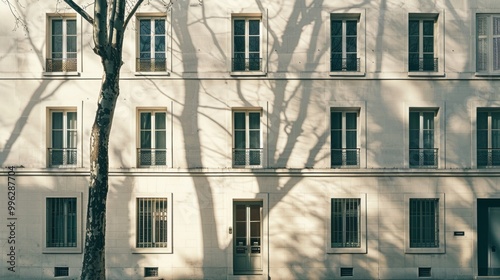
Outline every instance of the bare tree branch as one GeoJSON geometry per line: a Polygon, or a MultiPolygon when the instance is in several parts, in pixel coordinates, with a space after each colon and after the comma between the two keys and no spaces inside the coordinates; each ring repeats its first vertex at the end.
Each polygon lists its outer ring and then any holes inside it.
{"type": "Polygon", "coordinates": [[[141,4],[142,4],[143,0],[138,0],[137,2],[131,11],[128,15],[124,23],[123,28],[126,28],[128,24],[128,23],[130,20],[134,15],[137,10],[141,4]]]}
{"type": "Polygon", "coordinates": [[[91,24],[95,23],[94,22],[93,18],[81,7],[72,0],[64,0],[65,4],[66,3],[79,14],[88,22],[91,24]]]}
{"type": "Polygon", "coordinates": [[[115,18],[116,16],[117,0],[113,0],[112,6],[111,9],[111,14],[109,22],[109,28],[108,41],[111,42],[113,41],[113,37],[115,25],[116,18],[115,18]]]}

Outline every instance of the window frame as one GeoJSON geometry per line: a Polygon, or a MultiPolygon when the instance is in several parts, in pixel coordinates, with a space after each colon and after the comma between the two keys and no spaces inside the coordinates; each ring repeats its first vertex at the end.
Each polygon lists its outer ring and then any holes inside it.
{"type": "MultiPolygon", "coordinates": [[[[437,10],[439,11],[419,12],[412,12],[408,13],[406,22],[407,26],[406,33],[407,31],[406,42],[407,46],[406,51],[406,59],[405,68],[409,77],[413,76],[442,77],[445,75],[445,52],[444,50],[445,46],[444,42],[445,38],[444,19],[445,15],[443,10],[437,10]],[[410,20],[418,20],[420,26],[422,20],[434,20],[433,37],[433,51],[434,55],[433,59],[437,59],[437,69],[432,71],[410,71],[410,45],[409,47],[410,36],[409,29],[410,29],[410,20]]],[[[419,30],[419,37],[423,36],[419,30]]],[[[419,52],[419,58],[421,55],[419,52]]]]}
{"type": "Polygon", "coordinates": [[[70,76],[75,75],[79,75],[78,70],[80,63],[80,50],[79,46],[80,40],[79,35],[80,37],[79,29],[80,23],[80,19],[75,14],[67,13],[63,13],[59,14],[47,14],[46,26],[47,34],[46,62],[43,75],[47,76],[56,75],[66,75],[70,76]],[[54,20],[62,20],[63,24],[62,25],[62,56],[61,61],[67,61],[68,59],[67,41],[68,37],[67,28],[67,20],[75,20],[75,25],[76,33],[74,34],[75,38],[75,65],[75,69],[70,71],[63,71],[63,65],[60,71],[49,71],[49,60],[52,61],[53,59],[54,48],[53,44],[52,39],[54,35],[53,30],[53,26],[52,24],[54,20]]]}
{"type": "Polygon", "coordinates": [[[354,168],[359,169],[361,165],[360,163],[361,159],[360,136],[360,108],[345,108],[341,109],[335,108],[331,108],[330,113],[330,163],[330,168],[354,168]],[[332,114],[334,113],[341,113],[342,122],[340,132],[341,130],[341,145],[340,149],[342,149],[342,163],[339,165],[333,165],[333,130],[333,123],[332,114]],[[356,139],[356,148],[347,148],[347,139],[346,141],[348,131],[347,126],[347,118],[346,114],[350,114],[355,112],[356,116],[356,127],[355,131],[356,139]],[[347,165],[346,159],[344,159],[343,149],[356,149],[356,165],[347,165]]]}
{"type": "Polygon", "coordinates": [[[442,254],[446,252],[446,242],[445,235],[446,231],[445,224],[445,193],[408,193],[404,195],[404,203],[405,213],[404,217],[405,221],[405,254],[442,254]],[[438,199],[438,210],[436,213],[438,216],[437,222],[438,228],[437,238],[439,242],[439,247],[410,247],[410,200],[414,199],[438,199]]]}
{"type": "Polygon", "coordinates": [[[168,16],[165,14],[137,14],[136,17],[136,50],[135,64],[134,65],[135,75],[167,76],[170,75],[171,64],[170,50],[171,39],[170,33],[168,21],[167,22],[168,16]],[[150,36],[152,38],[150,42],[150,62],[154,59],[156,52],[154,49],[155,37],[155,33],[154,22],[157,20],[163,20],[165,24],[164,28],[165,32],[163,35],[164,37],[165,48],[164,53],[165,65],[164,63],[165,70],[152,70],[153,66],[151,66],[149,70],[144,70],[138,69],[141,52],[141,46],[140,42],[141,38],[141,30],[140,25],[142,20],[150,20],[151,33],[150,36]]]}
{"type": "Polygon", "coordinates": [[[228,63],[229,72],[231,76],[265,76],[267,71],[267,56],[268,52],[266,27],[266,23],[267,19],[266,14],[259,11],[260,12],[231,12],[229,19],[229,30],[231,30],[230,36],[228,36],[228,43],[231,48],[228,63]],[[259,70],[246,70],[247,68],[245,65],[245,70],[234,70],[233,61],[235,58],[235,45],[234,40],[235,36],[234,31],[234,20],[245,20],[245,59],[250,59],[247,55],[249,51],[249,42],[248,38],[250,35],[248,30],[249,26],[248,22],[251,20],[259,20],[259,56],[260,64],[259,70]]]}
{"type": "Polygon", "coordinates": [[[43,242],[42,253],[82,253],[82,192],[55,192],[43,197],[44,201],[43,214],[44,219],[42,236],[43,242]],[[66,199],[75,198],[76,200],[76,233],[75,231],[76,239],[76,247],[48,247],[47,244],[47,206],[48,208],[47,201],[50,198],[66,199]]]}
{"type": "Polygon", "coordinates": [[[326,254],[343,254],[347,253],[358,254],[363,254],[367,253],[367,206],[366,201],[367,193],[334,193],[327,197],[329,198],[326,204],[328,205],[326,212],[330,216],[327,218],[326,229],[326,254]],[[360,241],[360,247],[331,247],[332,234],[331,230],[332,226],[332,199],[359,199],[359,223],[358,225],[360,241]]]}
{"type": "Polygon", "coordinates": [[[500,128],[492,129],[492,113],[499,114],[498,120],[500,121],[500,108],[496,107],[477,107],[476,110],[476,150],[476,166],[479,168],[500,168],[500,157],[495,161],[492,153],[496,151],[487,152],[487,161],[486,165],[479,165],[479,149],[499,149],[495,154],[500,154],[500,147],[494,148],[493,141],[493,137],[492,132],[495,131],[500,134],[500,128]],[[480,130],[486,131],[487,137],[487,148],[479,148],[479,134],[480,130]],[[480,129],[480,122],[479,113],[487,113],[486,120],[486,129],[480,129]],[[497,162],[497,164],[494,163],[497,162]]]}
{"type": "MultiPolygon", "coordinates": [[[[499,70],[494,70],[493,68],[492,57],[494,53],[493,44],[493,37],[500,37],[500,35],[493,35],[492,28],[493,30],[493,22],[492,18],[496,17],[500,19],[500,11],[494,12],[489,11],[487,12],[479,12],[475,13],[473,21],[475,25],[474,32],[475,36],[474,45],[475,65],[474,70],[477,76],[486,75],[500,75],[500,58],[498,59],[499,65],[499,70]],[[479,42],[480,36],[484,36],[486,40],[487,49],[486,60],[487,66],[485,70],[479,70],[479,42]],[[479,18],[482,17],[486,18],[486,35],[479,35],[479,29],[478,31],[479,23],[479,18]]],[[[500,56],[500,46],[497,54],[500,56]]]]}
{"type": "Polygon", "coordinates": [[[134,254],[142,254],[146,253],[161,254],[169,254],[173,253],[173,239],[172,235],[173,231],[173,216],[172,212],[173,206],[173,193],[165,193],[160,195],[157,193],[137,193],[132,196],[133,202],[133,211],[131,211],[132,218],[131,216],[133,232],[131,236],[130,244],[134,244],[131,248],[131,252],[134,254]],[[166,231],[167,237],[167,247],[137,247],[138,237],[138,199],[166,199],[167,203],[166,212],[167,210],[167,227],[166,231]]]}
{"type": "MultiPolygon", "coordinates": [[[[168,167],[171,162],[169,158],[168,140],[169,132],[169,118],[168,112],[166,108],[137,108],[137,120],[136,135],[137,139],[136,156],[136,166],[139,168],[151,168],[168,167]],[[142,149],[149,149],[156,152],[157,148],[156,141],[156,133],[159,129],[156,128],[156,113],[165,113],[165,128],[160,130],[164,130],[165,134],[165,164],[155,164],[145,165],[141,164],[140,155],[142,149]],[[141,127],[141,115],[144,113],[151,113],[150,128],[150,148],[142,148],[142,139],[141,137],[143,129],[141,127]]],[[[153,160],[154,156],[151,156],[151,163],[153,160]]],[[[157,149],[163,149],[162,147],[157,149]]]]}
{"type": "Polygon", "coordinates": [[[48,132],[47,136],[48,140],[47,144],[47,166],[50,168],[66,168],[77,167],[79,162],[78,157],[79,153],[78,149],[79,139],[79,121],[78,123],[79,116],[77,108],[70,107],[72,108],[48,108],[48,132]],[[63,147],[58,149],[63,149],[63,164],[52,164],[51,154],[51,150],[54,150],[53,143],[54,138],[53,135],[54,130],[53,123],[54,118],[53,115],[55,113],[63,113],[62,125],[64,126],[60,129],[62,132],[62,141],[63,147]],[[75,144],[72,148],[67,147],[68,140],[67,113],[74,113],[76,117],[75,124],[75,128],[70,130],[75,131],[75,144]],[[74,149],[75,153],[75,160],[74,164],[69,164],[65,163],[68,153],[68,149],[74,149]]]}
{"type": "MultiPolygon", "coordinates": [[[[349,9],[345,12],[330,12],[326,21],[327,29],[328,43],[329,54],[326,56],[328,60],[325,64],[327,65],[327,70],[330,76],[365,76],[366,72],[366,53],[366,26],[365,19],[366,21],[365,13],[366,15],[365,9],[349,9]],[[331,26],[332,20],[341,20],[344,22],[348,20],[357,20],[356,49],[357,60],[359,61],[359,67],[358,71],[332,71],[331,63],[332,59],[332,41],[331,26]]],[[[343,29],[345,29],[345,25],[343,23],[343,29]]],[[[343,44],[345,44],[345,40],[343,39],[343,44]]]]}
{"type": "Polygon", "coordinates": [[[440,161],[440,157],[439,138],[439,123],[438,116],[439,108],[421,108],[413,107],[409,109],[408,116],[408,128],[407,132],[408,138],[408,159],[407,163],[410,168],[428,168],[435,169],[439,168],[440,161]],[[419,150],[419,157],[420,155],[420,150],[425,149],[435,149],[434,161],[435,161],[433,165],[429,165],[421,164],[421,160],[419,158],[419,164],[417,165],[411,164],[412,160],[412,154],[411,150],[416,148],[412,148],[411,125],[411,113],[419,113],[419,128],[418,126],[419,133],[419,144],[417,149],[419,150]],[[423,147],[425,135],[424,130],[424,118],[423,114],[432,112],[433,116],[433,126],[432,130],[433,134],[433,148],[427,148],[423,147]]]}
{"type": "Polygon", "coordinates": [[[233,168],[263,168],[264,164],[263,129],[264,129],[263,122],[263,112],[262,108],[234,108],[231,110],[232,136],[232,148],[231,159],[233,168]],[[250,129],[250,113],[259,113],[259,144],[260,156],[260,164],[253,165],[249,163],[249,164],[246,163],[250,161],[246,152],[256,148],[250,147],[250,133],[253,129],[250,129]],[[239,165],[235,164],[236,137],[237,129],[235,123],[235,113],[245,113],[245,126],[244,130],[245,134],[245,165],[239,165]]]}

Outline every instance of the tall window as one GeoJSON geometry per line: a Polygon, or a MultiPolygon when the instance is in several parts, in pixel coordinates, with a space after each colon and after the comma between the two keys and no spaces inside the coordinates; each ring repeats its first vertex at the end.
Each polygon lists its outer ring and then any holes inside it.
{"type": "Polygon", "coordinates": [[[439,199],[435,198],[421,199],[422,198],[416,199],[409,199],[409,242],[410,248],[436,248],[440,246],[439,241],[439,199]]]}
{"type": "Polygon", "coordinates": [[[66,197],[62,198],[46,198],[46,248],[55,247],[77,247],[77,198],[73,197],[66,197]]]}
{"type": "Polygon", "coordinates": [[[434,119],[436,112],[434,111],[410,111],[409,126],[409,163],[410,167],[426,167],[437,168],[437,163],[438,150],[434,145],[434,119]]]}
{"type": "Polygon", "coordinates": [[[233,166],[262,166],[262,151],[263,153],[261,137],[260,119],[261,115],[260,111],[233,111],[233,137],[233,166]]]}
{"type": "Polygon", "coordinates": [[[353,248],[360,247],[361,245],[360,218],[361,220],[360,205],[361,199],[357,198],[331,198],[331,248],[353,248]]]}
{"type": "Polygon", "coordinates": [[[50,58],[47,59],[46,68],[46,72],[62,72],[77,71],[77,37],[76,18],[50,18],[50,28],[51,32],[50,37],[50,58]]]}
{"type": "Polygon", "coordinates": [[[139,111],[139,118],[140,121],[139,126],[139,138],[138,161],[139,166],[166,165],[167,158],[166,153],[166,111],[139,111]]]}
{"type": "Polygon", "coordinates": [[[477,14],[477,59],[476,63],[478,72],[495,72],[500,70],[500,14],[494,14],[490,15],[486,14],[477,14]]]}
{"type": "Polygon", "coordinates": [[[55,111],[51,111],[51,146],[49,149],[49,166],[77,165],[77,112],[68,110],[55,111]]]}
{"type": "Polygon", "coordinates": [[[358,112],[344,111],[331,111],[331,167],[359,167],[359,159],[358,136],[358,112]]]}
{"type": "Polygon", "coordinates": [[[332,17],[331,22],[331,71],[359,71],[359,60],[357,52],[357,43],[358,19],[340,19],[332,17]]]}
{"type": "Polygon", "coordinates": [[[500,166],[500,111],[489,111],[477,110],[477,163],[478,167],[489,167],[500,166]]]}
{"type": "Polygon", "coordinates": [[[409,72],[418,71],[434,72],[438,71],[438,60],[435,56],[435,29],[436,17],[432,18],[427,17],[423,18],[416,15],[410,15],[409,24],[409,31],[408,56],[409,72]]]}
{"type": "Polygon", "coordinates": [[[261,71],[262,69],[261,60],[262,62],[261,53],[261,18],[233,18],[233,48],[232,67],[232,71],[261,71]]]}
{"type": "Polygon", "coordinates": [[[166,71],[166,37],[165,18],[141,18],[139,21],[139,57],[136,64],[136,70],[139,71],[151,72],[158,71],[166,71]]]}
{"type": "Polygon", "coordinates": [[[164,248],[168,247],[168,209],[167,205],[168,203],[167,198],[137,198],[137,227],[136,238],[137,236],[136,244],[137,248],[164,248]]]}

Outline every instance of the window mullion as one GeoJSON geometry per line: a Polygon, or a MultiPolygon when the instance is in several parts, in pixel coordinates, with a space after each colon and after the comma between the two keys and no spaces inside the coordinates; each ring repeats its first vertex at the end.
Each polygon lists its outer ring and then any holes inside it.
{"type": "Polygon", "coordinates": [[[150,19],[150,28],[151,32],[150,37],[151,38],[150,43],[150,58],[153,59],[155,58],[155,21],[154,19],[150,19]]]}
{"type": "MultiPolygon", "coordinates": [[[[245,40],[245,60],[248,59],[250,58],[250,49],[249,45],[250,39],[250,22],[248,18],[246,19],[245,20],[245,32],[244,36],[245,40]]],[[[246,61],[245,61],[245,65],[246,65],[246,61]]],[[[247,68],[246,66],[244,67],[247,68]]],[[[245,69],[247,70],[249,69],[245,69]]]]}
{"type": "Polygon", "coordinates": [[[423,48],[424,43],[423,24],[424,21],[423,20],[419,20],[419,58],[422,59],[423,59],[423,54],[424,46],[423,48]]]}
{"type": "Polygon", "coordinates": [[[66,19],[62,19],[62,56],[63,64],[67,57],[67,21],[66,19]]]}
{"type": "Polygon", "coordinates": [[[342,59],[346,59],[347,57],[347,46],[346,48],[347,42],[347,25],[346,20],[342,20],[342,40],[341,38],[342,44],[342,59]]]}

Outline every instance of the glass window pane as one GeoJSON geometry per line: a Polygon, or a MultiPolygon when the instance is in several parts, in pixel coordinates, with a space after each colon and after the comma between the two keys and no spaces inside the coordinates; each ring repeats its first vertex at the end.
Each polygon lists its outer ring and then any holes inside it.
{"type": "Polygon", "coordinates": [[[140,20],[140,27],[139,25],[140,30],[140,34],[141,36],[146,35],[151,35],[151,24],[150,20],[142,19],[144,20],[140,20]]]}
{"type": "Polygon", "coordinates": [[[151,131],[141,131],[140,136],[141,144],[141,148],[145,148],[147,149],[152,148],[151,141],[151,131]]]}
{"type": "Polygon", "coordinates": [[[243,131],[236,131],[234,135],[234,148],[239,149],[245,149],[246,147],[245,132],[243,131]]]}
{"type": "Polygon", "coordinates": [[[63,112],[53,112],[52,115],[52,129],[62,129],[63,127],[63,112]]]}
{"type": "Polygon", "coordinates": [[[346,35],[349,36],[356,35],[357,33],[357,21],[355,20],[350,20],[346,21],[346,35]]]}
{"type": "Polygon", "coordinates": [[[345,147],[349,149],[353,149],[357,148],[357,135],[356,131],[347,131],[346,134],[346,145],[345,147]]]}
{"type": "Polygon", "coordinates": [[[67,39],[67,43],[66,50],[69,54],[69,52],[73,52],[73,53],[77,51],[77,37],[75,36],[68,36],[67,39]]]}
{"type": "Polygon", "coordinates": [[[493,26],[492,28],[493,30],[493,35],[500,35],[500,17],[493,17],[493,24],[492,22],[493,26]]]}
{"type": "Polygon", "coordinates": [[[234,51],[237,52],[245,52],[245,37],[243,36],[235,36],[234,39],[234,51]]]}
{"type": "Polygon", "coordinates": [[[245,113],[243,112],[235,112],[234,115],[234,128],[237,129],[245,129],[245,113]]]}
{"type": "Polygon", "coordinates": [[[426,52],[433,52],[434,50],[434,41],[433,37],[424,37],[423,40],[423,51],[426,52]]]}
{"type": "Polygon", "coordinates": [[[357,38],[355,37],[347,37],[346,40],[346,52],[356,52],[357,50],[357,38]]]}
{"type": "Polygon", "coordinates": [[[156,19],[155,22],[155,33],[156,35],[161,34],[165,34],[165,20],[161,19],[156,19]]]}
{"type": "Polygon", "coordinates": [[[63,22],[62,20],[52,20],[52,34],[55,35],[62,35],[62,30],[63,30],[62,26],[63,22]]]}
{"type": "Polygon", "coordinates": [[[341,53],[342,51],[342,37],[332,37],[331,44],[331,50],[332,52],[336,52],[341,53]]]}
{"type": "Polygon", "coordinates": [[[156,131],[155,134],[155,148],[158,149],[165,149],[166,147],[166,132],[164,131],[156,131]]]}
{"type": "Polygon", "coordinates": [[[352,112],[348,112],[344,115],[346,115],[346,129],[356,129],[357,125],[357,113],[352,112]]]}
{"type": "MultiPolygon", "coordinates": [[[[63,40],[62,36],[53,36],[52,39],[52,52],[55,53],[55,52],[62,53],[63,41],[63,40]]],[[[54,59],[54,54],[53,57],[54,59]]]]}
{"type": "Polygon", "coordinates": [[[423,34],[424,36],[431,35],[431,37],[434,33],[434,21],[432,20],[424,20],[423,23],[423,34]]]}
{"type": "Polygon", "coordinates": [[[165,37],[163,36],[156,36],[155,39],[155,52],[165,52],[165,37]]]}
{"type": "Polygon", "coordinates": [[[434,112],[424,112],[423,115],[423,119],[424,123],[423,128],[426,129],[434,129],[434,112]]]}
{"type": "Polygon", "coordinates": [[[494,129],[500,129],[500,112],[491,112],[491,128],[494,129]]]}
{"type": "Polygon", "coordinates": [[[419,40],[418,36],[410,36],[409,39],[409,52],[419,52],[419,40]]]}
{"type": "Polygon", "coordinates": [[[342,21],[340,20],[332,20],[331,23],[331,34],[332,36],[336,35],[341,36],[342,34],[342,21]]]}
{"type": "Polygon", "coordinates": [[[249,139],[250,143],[249,144],[249,148],[255,149],[259,149],[260,147],[260,132],[258,131],[250,131],[249,134],[249,139]]]}
{"type": "Polygon", "coordinates": [[[418,36],[419,34],[419,21],[417,20],[410,20],[409,23],[409,36],[418,36]]]}
{"type": "Polygon", "coordinates": [[[140,44],[139,49],[140,47],[140,52],[150,52],[151,50],[151,36],[147,35],[141,35],[140,38],[140,44]]]}
{"type": "Polygon", "coordinates": [[[62,130],[58,130],[56,131],[52,131],[52,148],[56,149],[60,149],[64,148],[63,143],[63,132],[62,130]]]}
{"type": "Polygon", "coordinates": [[[144,112],[140,113],[141,122],[140,123],[140,128],[143,129],[151,129],[151,112],[144,112]]]}
{"type": "Polygon", "coordinates": [[[75,35],[77,34],[76,27],[76,20],[68,20],[66,21],[67,29],[66,31],[67,35],[75,35]]]}
{"type": "Polygon", "coordinates": [[[338,149],[342,148],[342,134],[340,130],[335,130],[331,132],[331,148],[334,149],[338,149]]]}
{"type": "Polygon", "coordinates": [[[233,23],[233,29],[234,35],[244,35],[245,33],[245,20],[234,20],[233,23]]]}
{"type": "Polygon", "coordinates": [[[420,125],[420,116],[419,112],[410,112],[409,124],[409,128],[412,129],[419,129],[420,125]]]}
{"type": "Polygon", "coordinates": [[[331,112],[331,129],[341,129],[342,127],[342,112],[331,112]]]}
{"type": "Polygon", "coordinates": [[[260,20],[249,20],[249,35],[259,35],[260,33],[260,20]]]}
{"type": "Polygon", "coordinates": [[[250,112],[249,115],[249,128],[252,129],[259,129],[260,127],[260,113],[256,112],[250,112]]]}
{"type": "Polygon", "coordinates": [[[166,127],[166,113],[162,112],[156,112],[155,115],[155,128],[158,129],[165,129],[166,127]]]}
{"type": "Polygon", "coordinates": [[[252,52],[259,52],[260,50],[260,42],[259,37],[254,36],[250,36],[252,37],[249,37],[249,51],[252,52]]]}

